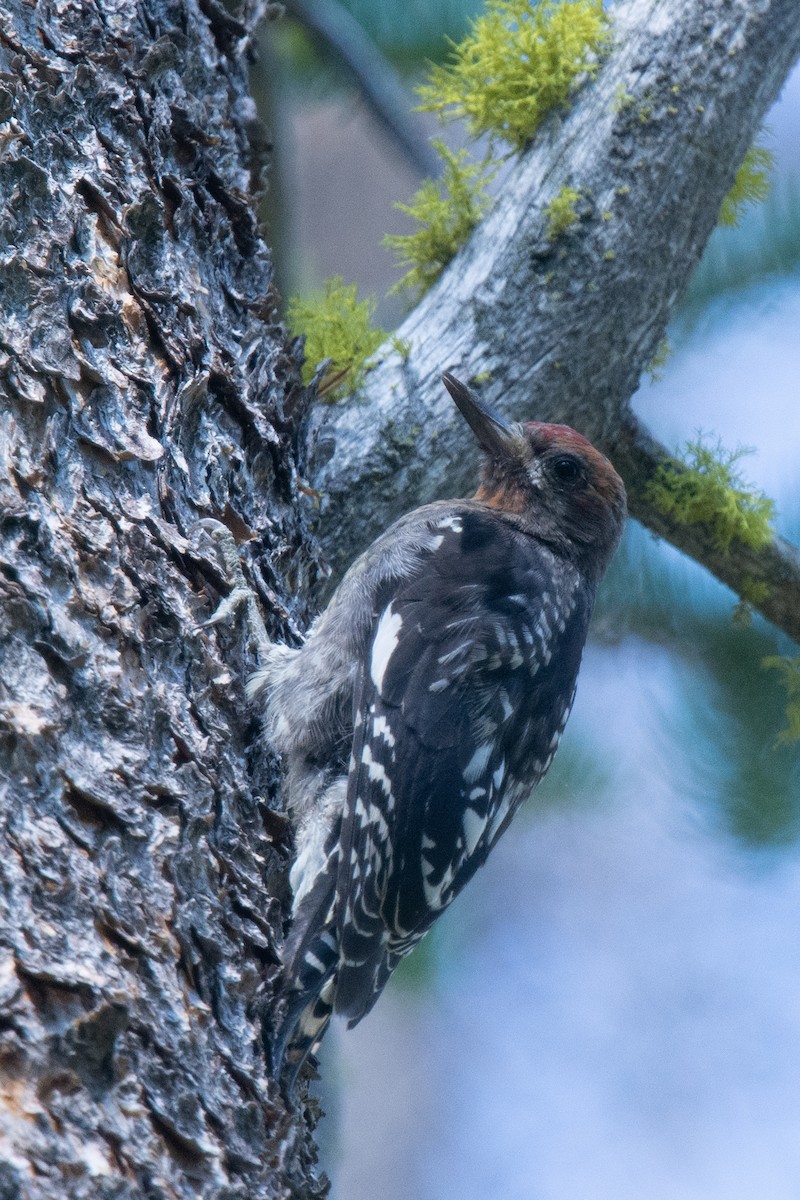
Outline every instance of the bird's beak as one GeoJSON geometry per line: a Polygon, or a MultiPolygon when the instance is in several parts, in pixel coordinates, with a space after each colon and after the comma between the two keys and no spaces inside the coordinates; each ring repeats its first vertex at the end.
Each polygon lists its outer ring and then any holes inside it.
{"type": "Polygon", "coordinates": [[[474,433],[481,447],[490,455],[507,455],[514,441],[514,429],[478,398],[474,392],[447,371],[440,377],[462,415],[474,433]]]}

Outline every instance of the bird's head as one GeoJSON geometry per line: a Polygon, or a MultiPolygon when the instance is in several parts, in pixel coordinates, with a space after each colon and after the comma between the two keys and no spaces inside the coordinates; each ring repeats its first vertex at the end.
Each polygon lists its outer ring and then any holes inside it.
{"type": "Polygon", "coordinates": [[[490,507],[518,516],[520,523],[538,537],[556,546],[561,552],[602,574],[620,539],[626,513],[626,495],[623,482],[607,458],[584,437],[568,426],[533,422],[522,424],[505,422],[453,375],[445,373],[441,379],[476,437],[483,454],[481,482],[475,498],[490,507]]]}

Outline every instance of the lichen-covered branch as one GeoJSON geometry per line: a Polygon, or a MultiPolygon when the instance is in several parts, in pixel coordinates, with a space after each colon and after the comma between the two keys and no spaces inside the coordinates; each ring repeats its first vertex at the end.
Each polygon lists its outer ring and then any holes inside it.
{"type": "Polygon", "coordinates": [[[752,554],[735,541],[723,556],[709,531],[668,518],[648,501],[625,447],[633,421],[628,403],[719,217],[720,207],[765,115],[800,50],[800,10],[793,0],[623,0],[611,8],[613,44],[599,69],[567,108],[552,113],[507,177],[493,210],[397,332],[407,353],[389,350],[348,405],[316,413],[309,427],[308,475],[323,495],[320,529],[326,551],[338,568],[404,508],[466,488],[475,468],[473,453],[437,377],[444,368],[478,384],[483,396],[507,416],[571,423],[621,461],[637,518],[702,561],[743,596],[755,579],[754,606],[797,638],[800,603],[795,555],[782,541],[752,554]],[[553,233],[553,203],[569,195],[571,219],[553,233]]]}
{"type": "Polygon", "coordinates": [[[683,521],[670,518],[653,499],[652,481],[664,467],[681,469],[666,449],[653,439],[636,419],[630,419],[614,436],[609,448],[615,463],[625,479],[628,492],[630,513],[653,531],[702,564],[719,579],[730,587],[747,603],[800,643],[800,550],[782,538],[754,539],[755,543],[736,538],[728,545],[720,541],[714,521],[683,521]]]}

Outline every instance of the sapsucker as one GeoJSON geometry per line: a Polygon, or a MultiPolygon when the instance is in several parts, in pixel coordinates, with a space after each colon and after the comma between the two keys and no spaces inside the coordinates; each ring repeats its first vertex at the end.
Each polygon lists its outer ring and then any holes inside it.
{"type": "Polygon", "coordinates": [[[480,486],[472,499],[438,501],[415,510],[394,523],[355,561],[300,649],[268,644],[248,692],[265,704],[268,736],[284,760],[286,798],[295,822],[296,858],[290,875],[295,904],[284,964],[287,1009],[275,1039],[276,1064],[292,1081],[336,1010],[355,1024],[371,1009],[397,963],[411,950],[483,862],[519,807],[547,771],[569,714],[595,591],[621,536],[627,502],[622,481],[607,459],[574,429],[556,424],[507,424],[450,374],[443,381],[477,439],[483,458],[480,486]]]}

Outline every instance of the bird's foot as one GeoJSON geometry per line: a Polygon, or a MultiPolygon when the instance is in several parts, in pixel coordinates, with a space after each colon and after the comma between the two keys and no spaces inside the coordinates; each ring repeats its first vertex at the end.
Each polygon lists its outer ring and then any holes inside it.
{"type": "Polygon", "coordinates": [[[262,619],[256,594],[246,581],[242,568],[237,545],[229,529],[220,521],[210,518],[203,518],[194,525],[193,532],[201,531],[209,537],[218,553],[225,577],[231,588],[229,594],[223,598],[210,618],[200,623],[198,629],[206,628],[232,618],[240,607],[244,607],[246,627],[255,645],[259,663],[263,664],[269,656],[269,651],[272,644],[262,619]]]}

